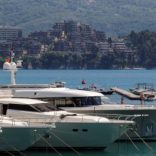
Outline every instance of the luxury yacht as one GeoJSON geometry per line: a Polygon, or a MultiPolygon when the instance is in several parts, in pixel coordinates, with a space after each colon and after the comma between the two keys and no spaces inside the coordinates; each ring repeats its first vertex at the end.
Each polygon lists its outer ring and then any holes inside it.
{"type": "Polygon", "coordinates": [[[34,124],[43,123],[52,127],[47,133],[44,137],[44,139],[41,139],[32,146],[35,148],[53,147],[58,148],[67,148],[71,147],[78,148],[93,148],[97,149],[101,148],[105,148],[108,146],[121,136],[122,134],[127,132],[127,130],[133,127],[134,123],[133,121],[118,120],[110,119],[104,117],[100,117],[80,114],[74,113],[70,113],[63,110],[56,110],[52,104],[38,100],[19,98],[1,98],[0,101],[1,111],[3,115],[9,116],[18,119],[18,118],[24,122],[28,122],[28,118],[32,118],[31,120],[34,124]],[[47,144],[42,140],[46,140],[47,144]],[[33,118],[35,118],[34,120],[33,122],[33,118]]]}
{"type": "MultiPolygon", "coordinates": [[[[68,111],[75,113],[83,113],[93,115],[105,116],[109,118],[115,117],[111,115],[114,114],[116,118],[126,119],[126,118],[131,116],[131,117],[135,116],[134,120],[136,123],[136,132],[130,133],[129,132],[130,137],[134,140],[140,140],[140,137],[145,139],[146,140],[150,141],[152,140],[156,140],[156,106],[154,105],[135,105],[123,104],[109,103],[106,96],[102,95],[101,93],[90,91],[79,90],[67,88],[64,87],[60,88],[55,87],[53,88],[36,88],[30,89],[32,88],[14,90],[13,96],[16,97],[26,97],[30,98],[41,99],[45,101],[47,101],[52,105],[59,107],[60,107],[65,110],[68,111]]],[[[126,136],[124,139],[128,139],[126,136]]]]}
{"type": "Polygon", "coordinates": [[[49,126],[44,126],[41,124],[33,125],[35,124],[30,124],[31,122],[28,123],[28,122],[23,121],[8,117],[4,116],[0,116],[0,151],[6,151],[4,152],[13,151],[18,152],[23,151],[29,148],[33,145],[45,135],[46,135],[49,130],[49,126]]]}

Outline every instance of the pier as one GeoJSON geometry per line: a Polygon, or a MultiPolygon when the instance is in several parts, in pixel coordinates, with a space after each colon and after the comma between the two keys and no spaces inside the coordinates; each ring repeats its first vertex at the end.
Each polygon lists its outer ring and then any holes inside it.
{"type": "Polygon", "coordinates": [[[138,95],[136,95],[128,91],[117,87],[110,88],[114,91],[112,92],[114,92],[129,99],[132,100],[141,100],[140,96],[138,95]]]}

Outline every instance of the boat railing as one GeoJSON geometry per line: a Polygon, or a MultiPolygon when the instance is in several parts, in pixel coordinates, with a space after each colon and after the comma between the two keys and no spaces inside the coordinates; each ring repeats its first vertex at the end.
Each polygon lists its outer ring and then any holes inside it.
{"type": "Polygon", "coordinates": [[[27,123],[22,121],[21,121],[17,119],[12,118],[4,116],[0,116],[0,123],[1,127],[5,126],[12,127],[17,126],[15,125],[21,126],[19,125],[24,126],[25,125],[26,127],[27,123]]]}
{"type": "MultiPolygon", "coordinates": [[[[135,114],[131,115],[123,114],[109,114],[101,113],[103,114],[99,113],[96,113],[96,116],[100,116],[105,117],[109,119],[120,120],[130,121],[134,121],[136,118],[143,117],[147,117],[150,115],[148,114],[135,114]]],[[[89,113],[89,115],[95,115],[95,113],[89,113]]]]}
{"type": "Polygon", "coordinates": [[[43,126],[47,126],[53,124],[55,124],[56,120],[54,120],[51,118],[39,118],[35,117],[35,118],[30,117],[32,118],[25,117],[27,118],[22,117],[22,119],[21,117],[15,119],[18,119],[27,123],[29,127],[30,126],[34,126],[33,125],[37,126],[38,124],[38,126],[42,125],[43,126]]]}
{"type": "Polygon", "coordinates": [[[32,126],[30,127],[35,126],[50,126],[52,125],[54,128],[55,121],[50,120],[52,119],[46,118],[40,118],[34,117],[36,118],[29,117],[31,118],[27,117],[26,118],[22,117],[10,118],[9,117],[1,116],[0,119],[0,123],[3,128],[3,124],[5,126],[11,127],[18,126],[20,127],[21,126],[27,127],[32,126]],[[51,125],[49,125],[50,123],[51,125]]]}
{"type": "MultiPolygon", "coordinates": [[[[21,117],[10,118],[5,116],[1,116],[0,119],[0,123],[2,126],[6,124],[7,125],[11,127],[18,126],[22,126],[26,127],[33,126],[48,126],[54,128],[55,128],[55,124],[56,122],[58,123],[63,121],[63,119],[69,116],[78,116],[75,114],[67,114],[63,115],[62,113],[63,116],[57,116],[49,117],[51,116],[45,117],[21,117]]],[[[139,114],[141,115],[136,114],[132,115],[114,114],[96,114],[96,117],[94,121],[98,123],[99,123],[102,118],[105,117],[109,119],[118,120],[132,121],[136,118],[143,116],[148,116],[148,114],[143,114],[145,115],[139,114]]],[[[86,115],[84,114],[79,114],[78,118],[79,122],[86,122],[88,119],[88,123],[89,122],[91,118],[86,117],[86,115]]],[[[71,120],[75,121],[74,117],[73,119],[72,117],[71,120]]],[[[92,119],[94,119],[93,117],[92,119]]],[[[94,115],[95,117],[95,114],[94,115]]]]}

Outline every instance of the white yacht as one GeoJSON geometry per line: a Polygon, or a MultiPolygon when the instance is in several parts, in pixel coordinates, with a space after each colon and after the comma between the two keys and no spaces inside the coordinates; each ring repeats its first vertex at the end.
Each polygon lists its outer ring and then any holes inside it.
{"type": "MultiPolygon", "coordinates": [[[[119,117],[123,117],[127,118],[127,116],[133,116],[137,117],[133,120],[136,122],[136,132],[130,133],[129,134],[133,140],[143,138],[146,140],[150,141],[152,140],[156,140],[156,118],[155,114],[156,110],[156,106],[154,105],[138,105],[118,104],[114,104],[110,103],[105,99],[109,99],[107,97],[100,93],[96,92],[80,90],[65,88],[66,87],[59,88],[53,87],[46,88],[39,88],[15,89],[13,95],[14,93],[14,97],[26,97],[30,98],[41,99],[47,101],[53,105],[60,107],[67,111],[69,111],[75,113],[83,113],[92,115],[96,115],[110,117],[111,114],[116,114],[118,118],[119,117]]],[[[129,139],[126,136],[125,139],[129,139]]]]}
{"type": "Polygon", "coordinates": [[[41,124],[33,125],[35,124],[30,124],[30,123],[12,118],[4,116],[0,116],[0,151],[8,152],[9,151],[14,151],[18,153],[18,152],[23,151],[29,148],[33,145],[45,135],[49,130],[49,126],[44,126],[41,124]]]}
{"type": "Polygon", "coordinates": [[[39,123],[43,123],[48,125],[52,127],[47,133],[44,139],[40,139],[38,142],[33,145],[33,147],[42,148],[48,146],[58,148],[67,148],[71,147],[78,148],[104,148],[108,146],[112,143],[117,139],[131,127],[135,123],[132,121],[118,120],[106,119],[108,118],[87,115],[72,113],[67,112],[62,110],[55,110],[51,104],[38,100],[19,98],[1,98],[0,103],[2,114],[27,122],[27,118],[32,118],[31,121],[35,118],[33,122],[36,124],[39,123]],[[45,138],[47,143],[49,144],[45,144],[45,138]]]}

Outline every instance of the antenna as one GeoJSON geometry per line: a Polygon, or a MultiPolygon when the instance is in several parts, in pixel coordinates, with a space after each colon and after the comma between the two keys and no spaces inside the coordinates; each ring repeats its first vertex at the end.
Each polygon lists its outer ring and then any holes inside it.
{"type": "Polygon", "coordinates": [[[16,64],[17,63],[13,62],[14,56],[13,49],[11,49],[10,54],[10,59],[6,59],[4,64],[3,65],[3,70],[6,70],[11,72],[11,84],[14,85],[16,84],[16,73],[17,69],[16,64]]]}

